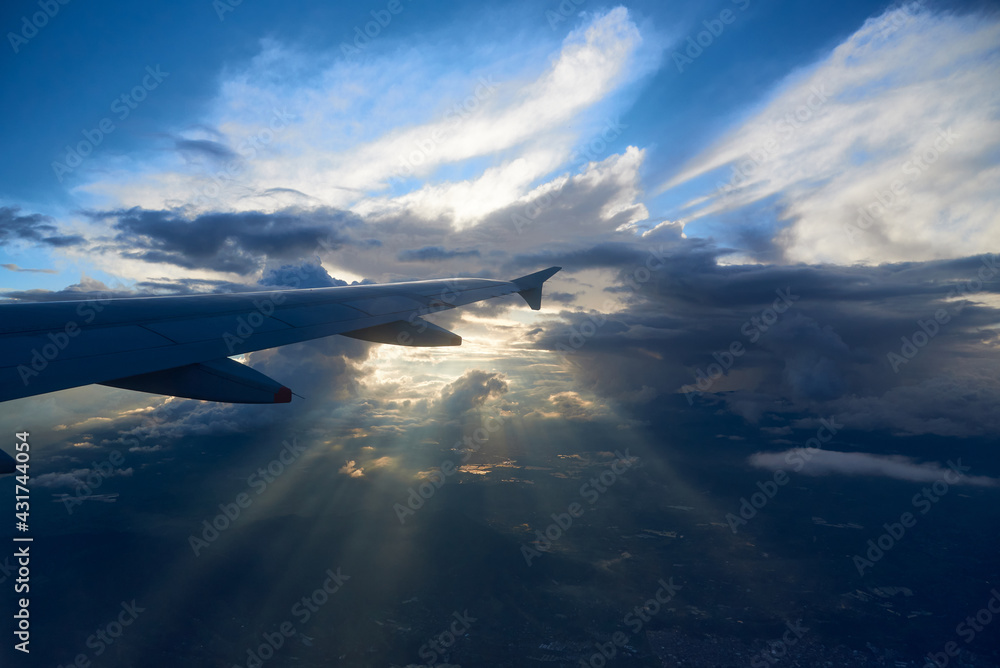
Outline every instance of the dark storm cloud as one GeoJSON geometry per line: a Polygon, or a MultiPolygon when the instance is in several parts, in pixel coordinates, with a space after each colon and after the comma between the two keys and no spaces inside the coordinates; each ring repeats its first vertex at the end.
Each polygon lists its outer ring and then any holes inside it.
{"type": "Polygon", "coordinates": [[[190,218],[178,211],[136,209],[90,214],[96,219],[111,219],[116,232],[111,248],[126,257],[152,262],[163,262],[191,269],[199,268],[243,274],[253,273],[261,268],[267,258],[294,258],[313,254],[322,249],[333,250],[351,242],[345,230],[360,224],[360,219],[352,213],[331,209],[319,209],[310,211],[286,210],[270,214],[259,212],[225,213],[209,213],[190,218]]]}
{"type": "Polygon", "coordinates": [[[839,397],[847,388],[847,382],[841,371],[850,361],[850,350],[831,325],[821,325],[812,319],[793,312],[773,326],[769,336],[760,338],[760,346],[784,358],[783,381],[795,399],[824,400],[839,397]]]}
{"type": "Polygon", "coordinates": [[[58,229],[51,218],[40,214],[19,215],[19,207],[0,207],[0,246],[17,240],[58,247],[67,247],[83,243],[84,239],[76,235],[57,235],[58,229]]]}
{"type": "Polygon", "coordinates": [[[1000,309],[974,302],[1000,292],[1000,265],[992,255],[953,260],[868,267],[816,266],[718,265],[725,252],[706,243],[660,232],[639,243],[607,244],[517,257],[518,265],[561,264],[569,271],[614,267],[618,278],[605,289],[625,302],[623,307],[605,307],[606,313],[562,312],[563,322],[549,322],[531,339],[539,346],[562,351],[584,383],[603,394],[625,401],[649,402],[651,387],[661,396],[683,391],[692,404],[723,400],[730,410],[753,422],[770,413],[834,411],[844,419],[868,429],[891,428],[907,432],[964,435],[986,433],[1000,426],[993,407],[1000,397],[995,350],[1000,309]]]}
{"type": "Polygon", "coordinates": [[[477,250],[448,250],[441,246],[426,246],[422,248],[402,251],[397,256],[400,261],[405,262],[432,262],[448,260],[456,258],[475,257],[479,257],[481,253],[477,250]]]}
{"type": "MultiPolygon", "coordinates": [[[[622,293],[654,294],[674,305],[687,304],[685,308],[737,306],[768,301],[777,287],[792,285],[813,297],[828,302],[873,302],[882,299],[899,300],[921,310],[928,298],[944,299],[954,286],[966,280],[974,280],[985,259],[989,267],[999,266],[989,255],[940,261],[903,263],[868,267],[828,265],[734,265],[719,264],[733,251],[716,247],[710,240],[682,238],[680,226],[664,226],[640,240],[601,242],[589,246],[567,245],[562,248],[550,243],[550,251],[517,254],[509,264],[519,269],[538,266],[561,265],[572,271],[587,269],[616,269],[622,281],[605,289],[622,293]],[[656,267],[649,273],[643,268],[656,267]],[[645,281],[640,277],[650,274],[645,281]]],[[[1000,292],[1000,282],[995,279],[986,283],[978,292],[1000,292]]]]}
{"type": "Polygon", "coordinates": [[[521,254],[514,257],[509,264],[518,270],[522,270],[539,266],[564,266],[579,270],[591,268],[616,269],[641,263],[643,253],[641,244],[634,242],[623,242],[604,242],[588,247],[572,247],[561,250],[551,250],[521,254]]]}

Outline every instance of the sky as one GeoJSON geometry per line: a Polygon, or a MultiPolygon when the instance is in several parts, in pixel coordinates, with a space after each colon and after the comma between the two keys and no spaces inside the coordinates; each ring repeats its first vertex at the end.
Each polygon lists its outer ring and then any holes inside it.
{"type": "MultiPolygon", "coordinates": [[[[410,350],[335,337],[240,357],[301,395],[288,406],[253,407],[184,400],[91,385],[0,405],[0,426],[32,433],[40,532],[50,543],[40,625],[66,638],[43,651],[54,666],[87,651],[92,618],[113,620],[122,600],[142,599],[150,611],[103,658],[108,666],[153,656],[246,665],[245,649],[288,617],[288,602],[324,582],[325,567],[357,575],[291,638],[301,663],[338,657],[342,665],[427,665],[421,640],[468,607],[479,620],[450,652],[476,665],[523,665],[496,637],[588,644],[612,636],[632,598],[652,595],[659,577],[684,579],[683,604],[643,625],[634,660],[651,660],[660,635],[705,621],[715,633],[759,649],[791,619],[835,620],[802,642],[892,648],[914,664],[954,639],[963,611],[981,608],[1000,578],[994,563],[998,492],[1000,258],[1000,11],[990,2],[631,1],[294,3],[213,1],[132,4],[41,1],[4,3],[0,185],[0,299],[32,301],[244,291],[463,276],[508,279],[557,265],[538,313],[509,296],[430,318],[465,338],[462,348],[410,350]],[[853,559],[903,511],[933,507],[909,499],[941,479],[954,488],[891,554],[898,577],[853,559]],[[537,535],[584,493],[576,488],[613,466],[625,467],[585,516],[587,528],[545,547],[537,535]],[[190,537],[244,492],[255,502],[203,554],[190,537]],[[303,449],[273,482],[251,476],[295,441],[303,449]],[[769,481],[780,491],[747,519],[738,509],[769,481]],[[437,480],[433,511],[407,505],[411,491],[437,480]],[[719,577],[737,581],[739,594],[718,590],[719,577]],[[774,585],[750,595],[762,577],[774,585]]],[[[996,661],[996,646],[981,634],[961,647],[996,661]]],[[[287,645],[270,664],[296,664],[287,645]]]]}

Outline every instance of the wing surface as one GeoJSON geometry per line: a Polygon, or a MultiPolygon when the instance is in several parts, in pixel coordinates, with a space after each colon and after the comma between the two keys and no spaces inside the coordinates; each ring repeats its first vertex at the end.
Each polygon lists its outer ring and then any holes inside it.
{"type": "Polygon", "coordinates": [[[539,309],[542,283],[560,268],[554,268],[509,281],[474,278],[460,278],[371,285],[214,295],[147,297],[0,305],[0,402],[94,383],[158,393],[220,401],[256,403],[287,402],[291,392],[281,384],[226,357],[338,334],[381,343],[421,346],[459,345],[462,338],[421,319],[425,315],[513,293],[520,293],[532,309],[539,309]]]}

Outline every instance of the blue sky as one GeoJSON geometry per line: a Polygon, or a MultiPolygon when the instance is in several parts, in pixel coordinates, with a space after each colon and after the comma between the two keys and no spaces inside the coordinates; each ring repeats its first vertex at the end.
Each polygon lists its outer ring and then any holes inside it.
{"type": "MultiPolygon", "coordinates": [[[[0,428],[38,433],[38,485],[56,501],[43,512],[50,539],[91,539],[115,526],[121,560],[89,565],[107,577],[155,553],[171,585],[138,576],[115,584],[115,596],[148,598],[158,623],[186,629],[203,583],[248,554],[239,546],[270,544],[276,521],[308,555],[260,549],[253,558],[324,570],[336,555],[359,572],[352,604],[312,652],[364,654],[372,619],[409,619],[418,593],[438,620],[463,607],[496,612],[490,577],[440,584],[483,557],[478,548],[501,555],[513,591],[534,591],[494,617],[509,620],[538,603],[576,619],[565,601],[596,600],[583,618],[621,619],[617,606],[681,562],[698,582],[736,581],[731,593],[692,585],[683,610],[743,610],[757,629],[810,615],[890,630],[902,613],[927,652],[949,640],[952,616],[978,602],[996,571],[969,569],[959,558],[995,564],[995,548],[977,527],[995,525],[1000,469],[994,438],[1000,426],[1000,283],[1000,14],[988,2],[530,2],[452,3],[406,0],[361,3],[188,2],[127,4],[72,1],[44,20],[38,1],[6,3],[1,11],[4,158],[0,165],[0,298],[23,301],[324,286],[455,276],[510,278],[560,264],[538,313],[511,299],[435,315],[435,322],[464,336],[461,349],[380,347],[342,337],[249,354],[241,359],[304,396],[285,406],[252,407],[191,401],[95,386],[17,400],[0,408],[0,428]],[[844,540],[862,544],[957,456],[973,468],[896,563],[911,581],[859,574],[843,558],[844,540]],[[624,447],[643,463],[595,507],[594,522],[547,554],[553,570],[523,570],[519,549],[624,447]],[[204,561],[190,555],[188,534],[244,486],[244,470],[269,463],[279,442],[294,436],[309,449],[300,466],[281,479],[204,561]],[[409,487],[428,481],[492,415],[504,424],[445,487],[438,508],[403,526],[392,509],[409,487]],[[745,532],[731,531],[725,517],[832,421],[838,433],[745,532]],[[904,584],[921,590],[892,611],[845,598],[843,593],[904,584]],[[74,513],[64,513],[59,494],[75,494],[116,450],[127,458],[74,513]],[[437,546],[454,528],[482,538],[476,545],[437,546]],[[800,591],[822,591],[824,603],[802,607],[800,591]],[[646,531],[683,547],[632,539],[646,531]],[[930,553],[939,567],[930,577],[918,574],[930,553]]],[[[225,639],[230,663],[244,654],[245,635],[281,622],[281,597],[310,583],[292,577],[249,591],[246,581],[219,585],[217,619],[191,632],[225,639]],[[233,606],[251,610],[238,628],[228,626],[233,606]]],[[[382,664],[417,661],[418,639],[393,637],[382,664]]],[[[53,662],[67,660],[92,631],[71,620],[68,645],[51,648],[53,662]]],[[[614,627],[575,620],[576,638],[605,637],[614,627]]],[[[90,620],[96,590],[84,588],[71,613],[90,620]]],[[[159,647],[151,630],[133,638],[133,658],[159,647]]],[[[67,591],[77,583],[76,565],[53,562],[67,591]]],[[[917,642],[892,630],[870,641],[917,642]]],[[[676,611],[670,623],[699,624],[676,611]]]]}
{"type": "MultiPolygon", "coordinates": [[[[2,134],[10,159],[3,163],[1,202],[24,213],[51,216],[59,228],[102,233],[82,212],[139,206],[156,209],[189,206],[211,171],[266,125],[282,103],[292,132],[264,149],[269,162],[238,178],[239,188],[305,190],[306,200],[240,201],[230,192],[204,209],[239,210],[327,204],[362,214],[413,206],[413,199],[500,170],[505,192],[493,190],[493,210],[564,174],[580,174],[583,162],[623,154],[630,145],[642,152],[634,179],[635,202],[646,209],[646,227],[667,220],[692,224],[690,233],[740,247],[778,240],[766,257],[789,261],[876,262],[958,256],[963,250],[936,247],[931,229],[920,237],[924,247],[892,251],[875,240],[817,255],[810,240],[838,223],[809,216],[796,222],[785,207],[795,187],[805,187],[814,200],[826,195],[817,184],[833,172],[811,174],[804,140],[817,141],[831,124],[846,124],[833,150],[844,163],[878,169],[927,138],[928,129],[912,127],[910,134],[865,153],[850,146],[882,142],[880,124],[852,125],[844,90],[830,92],[840,102],[817,110],[816,119],[766,169],[797,169],[789,181],[767,189],[750,182],[746,199],[693,217],[685,206],[726,183],[740,151],[751,151],[751,122],[792,112],[813,82],[838,77],[844,65],[834,54],[849,49],[886,71],[863,76],[896,78],[896,85],[944,86],[949,72],[929,68],[909,77],[901,71],[911,47],[927,30],[957,41],[962,31],[977,32],[980,40],[967,54],[940,49],[950,71],[974,62],[968,85],[981,83],[992,74],[991,23],[976,27],[975,6],[939,5],[888,7],[884,3],[852,2],[833,8],[741,1],[666,7],[654,2],[624,5],[504,3],[481,7],[406,2],[356,50],[355,35],[384,8],[307,5],[288,11],[248,4],[181,3],[160,9],[151,22],[148,9],[67,4],[35,34],[21,22],[36,5],[18,2],[4,8],[6,24],[21,27],[8,33],[4,88],[12,96],[2,134]],[[492,115],[503,114],[522,129],[480,146],[435,157],[433,167],[399,175],[378,167],[343,184],[345,172],[312,162],[313,178],[288,172],[310,144],[320,147],[351,173],[377,159],[364,149],[406,151],[389,138],[408,130],[410,144],[474,90],[479,77],[489,77],[497,86],[458,129],[462,142],[492,115]],[[529,128],[523,96],[544,83],[547,68],[591,27],[609,32],[593,49],[609,57],[602,81],[539,128],[529,128]],[[62,169],[72,147],[100,141],[79,167],[62,169]],[[898,20],[876,45],[860,46],[876,20],[898,20]],[[723,141],[731,147],[701,175],[685,168],[709,158],[723,141]],[[164,73],[153,89],[128,99],[147,76],[147,66],[164,73]],[[336,197],[324,188],[355,188],[356,197],[336,197]],[[513,173],[516,160],[531,160],[528,172],[513,173]]],[[[127,267],[70,249],[11,243],[3,248],[5,263],[59,273],[4,272],[0,287],[59,289],[86,275],[131,286],[149,267],[127,267]]],[[[904,120],[936,125],[988,117],[991,101],[987,93],[904,120]]],[[[968,162],[996,161],[995,146],[989,141],[974,148],[968,162]]],[[[375,267],[343,267],[326,258],[331,271],[380,278],[375,267]]],[[[873,104],[887,91],[874,90],[866,101],[873,104]]],[[[482,221],[482,207],[465,222],[482,221]]],[[[882,124],[901,120],[883,113],[882,124]]]]}

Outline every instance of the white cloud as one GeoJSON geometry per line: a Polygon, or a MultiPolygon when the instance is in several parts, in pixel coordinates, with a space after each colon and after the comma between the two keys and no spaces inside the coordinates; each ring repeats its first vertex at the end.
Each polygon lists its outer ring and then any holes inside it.
{"type": "Polygon", "coordinates": [[[966,473],[967,468],[957,459],[943,466],[937,462],[917,463],[912,458],[896,455],[878,455],[869,453],[820,450],[812,452],[801,448],[775,453],[756,453],[749,458],[750,464],[758,468],[773,470],[793,468],[788,461],[794,462],[796,468],[803,462],[800,472],[806,475],[819,476],[834,474],[885,477],[916,482],[932,482],[943,479],[950,484],[957,484],[992,487],[1000,484],[1000,480],[984,476],[971,476],[966,473]]]}
{"type": "Polygon", "coordinates": [[[459,226],[470,224],[524,195],[536,181],[568,162],[574,142],[599,121],[592,115],[608,111],[601,105],[654,64],[650,58],[636,58],[643,39],[623,6],[593,16],[587,24],[567,36],[546,65],[537,66],[537,59],[516,64],[478,57],[473,64],[449,62],[433,47],[411,52],[398,51],[362,62],[298,53],[270,41],[244,71],[225,73],[219,96],[202,125],[217,128],[219,135],[197,128],[184,132],[183,140],[213,141],[214,150],[174,151],[102,167],[102,176],[79,190],[104,199],[103,206],[138,206],[157,209],[200,201],[202,210],[275,210],[289,205],[350,207],[361,213],[393,213],[406,209],[430,221],[446,215],[459,226]],[[227,149],[243,155],[240,174],[217,188],[208,176],[224,170],[216,155],[227,149]],[[470,174],[468,180],[434,180],[438,169],[448,165],[470,174]],[[289,117],[269,127],[276,109],[289,117]],[[515,75],[533,69],[532,78],[515,75]]]}
{"type": "Polygon", "coordinates": [[[1000,147],[1000,91],[997,74],[1000,64],[1000,21],[997,17],[933,12],[914,3],[873,18],[817,65],[790,76],[760,111],[664,185],[666,189],[727,166],[734,171],[718,177],[736,188],[691,201],[686,222],[777,197],[787,227],[777,238],[789,261],[853,263],[936,259],[970,255],[1000,244],[997,152],[1000,147]],[[874,209],[874,214],[857,225],[861,207],[874,209]]]}

